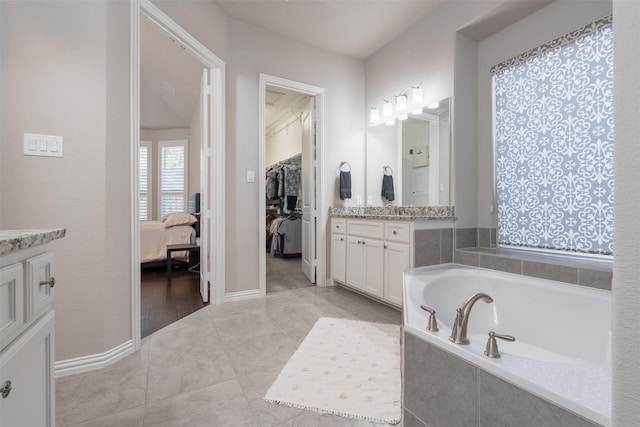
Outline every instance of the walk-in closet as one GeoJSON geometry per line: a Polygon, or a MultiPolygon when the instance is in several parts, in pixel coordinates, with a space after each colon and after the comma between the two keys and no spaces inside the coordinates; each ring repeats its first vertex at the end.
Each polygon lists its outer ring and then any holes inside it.
{"type": "Polygon", "coordinates": [[[275,87],[267,87],[265,99],[265,113],[266,137],[264,174],[266,219],[265,224],[266,277],[266,293],[314,285],[302,273],[303,230],[302,223],[302,190],[303,166],[302,149],[302,119],[305,109],[309,103],[309,96],[275,87]]]}

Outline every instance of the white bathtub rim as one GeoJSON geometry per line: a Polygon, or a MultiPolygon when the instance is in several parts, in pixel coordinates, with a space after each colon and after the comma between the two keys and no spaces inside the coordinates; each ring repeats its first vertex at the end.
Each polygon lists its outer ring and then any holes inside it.
{"type": "MultiPolygon", "coordinates": [[[[610,414],[611,410],[610,392],[600,393],[605,397],[587,399],[567,396],[561,392],[564,385],[564,378],[556,378],[546,379],[553,384],[545,385],[525,376],[520,372],[504,366],[509,363],[509,354],[500,359],[490,359],[483,355],[484,347],[484,342],[480,343],[473,342],[468,345],[456,345],[447,340],[451,330],[445,326],[437,333],[427,332],[423,324],[419,327],[409,323],[409,313],[413,311],[412,317],[419,317],[413,306],[407,301],[408,293],[408,287],[405,282],[403,292],[405,300],[403,317],[404,329],[410,334],[464,360],[479,368],[527,391],[541,398],[589,420],[605,426],[611,426],[610,414]]],[[[433,274],[434,279],[439,276],[438,270],[444,273],[453,269],[472,270],[480,270],[512,276],[516,279],[526,277],[522,275],[455,264],[454,263],[427,267],[421,267],[405,272],[406,276],[419,278],[422,274],[433,274]]],[[[586,363],[584,364],[571,365],[573,370],[582,369],[591,376],[595,374],[599,376],[598,386],[604,383],[611,385],[611,378],[610,365],[597,365],[586,363]]],[[[600,289],[588,288],[589,291],[611,293],[600,289]]],[[[508,343],[501,344],[507,354],[508,343]]],[[[578,285],[566,284],[568,286],[575,286],[583,290],[585,288],[578,285]]],[[[563,365],[550,362],[551,366],[563,365]]],[[[542,281],[546,279],[528,278],[542,281]]],[[[524,359],[514,355],[514,359],[524,359]]],[[[424,320],[426,326],[426,314],[424,320]]]]}

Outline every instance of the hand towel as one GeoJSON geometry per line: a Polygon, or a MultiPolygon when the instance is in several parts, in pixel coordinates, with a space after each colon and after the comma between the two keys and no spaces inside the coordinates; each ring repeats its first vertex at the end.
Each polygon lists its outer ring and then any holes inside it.
{"type": "Polygon", "coordinates": [[[393,178],[392,175],[383,175],[382,188],[381,196],[387,200],[388,201],[393,201],[395,197],[394,194],[393,178]]]}
{"type": "Polygon", "coordinates": [[[340,171],[340,178],[339,185],[340,199],[342,200],[347,199],[351,199],[351,176],[350,171],[340,171]]]}

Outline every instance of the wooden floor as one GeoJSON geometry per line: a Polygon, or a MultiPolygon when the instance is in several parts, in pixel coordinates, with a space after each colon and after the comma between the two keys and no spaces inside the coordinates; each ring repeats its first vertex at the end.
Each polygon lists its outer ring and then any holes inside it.
{"type": "Polygon", "coordinates": [[[185,267],[173,270],[171,281],[167,281],[165,268],[143,269],[141,276],[141,334],[143,338],[160,329],[208,305],[203,303],[199,291],[199,275],[188,271],[185,267]]]}

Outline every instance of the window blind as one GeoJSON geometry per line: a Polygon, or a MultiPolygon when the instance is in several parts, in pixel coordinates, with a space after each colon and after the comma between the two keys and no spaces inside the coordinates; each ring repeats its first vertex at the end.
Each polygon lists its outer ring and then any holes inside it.
{"type": "Polygon", "coordinates": [[[159,167],[159,178],[160,182],[159,189],[159,197],[160,217],[173,212],[185,212],[186,202],[187,146],[185,141],[164,141],[159,143],[160,156],[159,167]]]}
{"type": "Polygon", "coordinates": [[[150,209],[150,199],[149,195],[150,191],[151,163],[150,164],[151,156],[151,143],[145,141],[140,142],[139,151],[139,220],[151,220],[150,209]]]}

